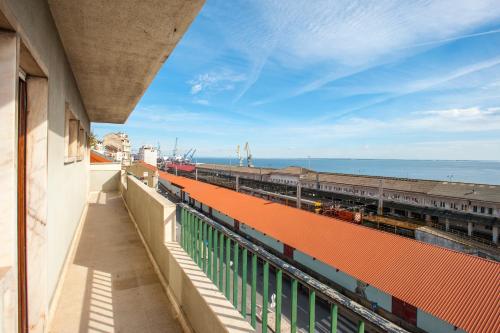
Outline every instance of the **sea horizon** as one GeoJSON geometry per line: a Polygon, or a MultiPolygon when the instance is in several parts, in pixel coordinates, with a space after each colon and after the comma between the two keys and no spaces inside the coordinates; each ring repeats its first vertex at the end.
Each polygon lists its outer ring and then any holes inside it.
{"type": "MultiPolygon", "coordinates": [[[[298,166],[321,172],[329,172],[358,175],[389,177],[413,179],[445,181],[493,185],[500,185],[500,160],[441,160],[419,159],[390,159],[348,158],[253,158],[254,167],[283,168],[289,166],[298,166]]],[[[237,157],[198,157],[192,162],[234,165],[239,164],[237,157]]],[[[247,160],[243,158],[244,165],[247,160]]]]}

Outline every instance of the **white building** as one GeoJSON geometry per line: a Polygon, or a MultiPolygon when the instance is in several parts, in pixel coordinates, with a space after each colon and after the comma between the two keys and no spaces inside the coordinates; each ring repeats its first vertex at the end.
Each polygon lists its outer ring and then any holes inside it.
{"type": "Polygon", "coordinates": [[[109,151],[110,155],[115,161],[124,162],[129,162],[130,158],[131,148],[129,139],[127,134],[122,132],[116,133],[110,133],[106,134],[103,138],[103,144],[106,150],[109,151]]]}
{"type": "Polygon", "coordinates": [[[158,155],[158,151],[155,147],[148,145],[144,145],[139,149],[138,158],[138,159],[153,166],[156,166],[157,162],[158,155]]]}

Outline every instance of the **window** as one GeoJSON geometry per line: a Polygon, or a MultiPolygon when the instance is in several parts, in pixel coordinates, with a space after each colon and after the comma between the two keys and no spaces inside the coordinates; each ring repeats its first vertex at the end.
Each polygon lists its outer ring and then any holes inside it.
{"type": "Polygon", "coordinates": [[[475,212],[475,213],[479,210],[477,209],[478,207],[477,206],[473,206],[473,212],[475,212]]]}
{"type": "Polygon", "coordinates": [[[65,162],[72,162],[76,159],[78,151],[79,122],[71,111],[68,106],[66,106],[65,119],[65,162]]]}
{"type": "Polygon", "coordinates": [[[485,207],[481,207],[481,213],[483,213],[484,215],[485,211],[485,207]]]}
{"type": "Polygon", "coordinates": [[[488,208],[488,213],[489,215],[493,215],[493,208],[488,208]]]}
{"type": "Polygon", "coordinates": [[[83,160],[85,155],[86,143],[86,134],[84,129],[80,122],[73,113],[70,109],[68,105],[66,105],[65,118],[65,157],[64,159],[65,163],[70,163],[83,160]]]}
{"type": "Polygon", "coordinates": [[[85,132],[82,126],[81,125],[79,129],[78,142],[78,153],[77,160],[79,161],[83,160],[84,156],[85,146],[85,132]]]}

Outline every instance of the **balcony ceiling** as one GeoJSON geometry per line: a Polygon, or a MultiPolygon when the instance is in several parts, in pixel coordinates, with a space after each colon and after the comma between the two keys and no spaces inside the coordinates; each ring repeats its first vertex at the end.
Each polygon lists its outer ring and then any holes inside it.
{"type": "Polygon", "coordinates": [[[91,122],[124,123],[162,65],[167,59],[203,5],[204,0],[131,0],[107,1],[81,0],[77,1],[57,0],[48,0],[49,5],[89,116],[91,122]]]}

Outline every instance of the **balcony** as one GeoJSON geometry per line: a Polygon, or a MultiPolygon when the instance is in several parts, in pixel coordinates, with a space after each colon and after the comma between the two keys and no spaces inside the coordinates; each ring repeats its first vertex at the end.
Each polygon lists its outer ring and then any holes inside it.
{"type": "Polygon", "coordinates": [[[149,259],[148,255],[130,218],[118,192],[93,192],[91,196],[86,220],[83,225],[76,250],[67,271],[59,299],[59,302],[51,328],[51,332],[86,332],[90,331],[109,332],[181,332],[181,325],[175,317],[171,303],[168,299],[149,259]]]}
{"type": "Polygon", "coordinates": [[[175,240],[176,232],[176,205],[133,177],[123,175],[119,164],[108,163],[91,166],[91,190],[87,214],[75,238],[75,243],[69,253],[69,263],[61,276],[64,282],[53,298],[57,305],[48,332],[248,332],[255,331],[222,295],[203,272],[191,259],[175,240]],[[97,191],[98,187],[107,191],[97,191]]]}

